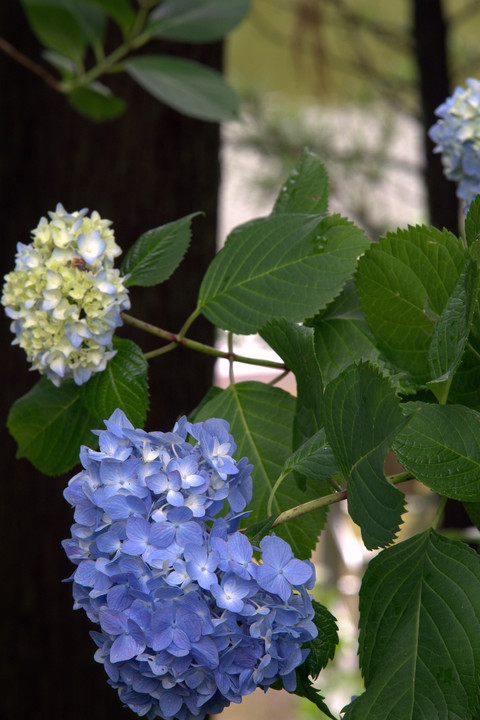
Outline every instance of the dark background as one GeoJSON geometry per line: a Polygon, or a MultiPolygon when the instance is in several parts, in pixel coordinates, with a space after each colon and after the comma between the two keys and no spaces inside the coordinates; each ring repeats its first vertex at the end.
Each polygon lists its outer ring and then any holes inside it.
{"type": "MultiPolygon", "coordinates": [[[[85,206],[112,220],[117,242],[125,251],[144,231],[201,209],[206,216],[194,219],[192,247],[173,280],[153,290],[131,289],[132,314],[176,332],[195,307],[200,279],[215,249],[217,198],[219,179],[219,125],[189,119],[163,106],[123,75],[110,85],[129,102],[127,114],[116,121],[97,125],[78,116],[61,96],[5,55],[0,55],[0,248],[1,276],[13,269],[16,242],[30,243],[30,229],[60,201],[69,212],[85,206]]],[[[123,709],[115,691],[107,685],[103,667],[92,660],[95,646],[88,633],[94,627],[82,612],[72,612],[71,584],[60,582],[71,574],[72,567],[65,557],[59,541],[68,536],[73,513],[61,494],[69,477],[45,478],[25,460],[15,460],[16,445],[4,429],[9,406],[35,383],[38,376],[30,374],[22,350],[9,347],[13,337],[2,311],[1,326],[3,391],[1,395],[1,471],[0,536],[3,550],[0,597],[0,717],[6,720],[95,720],[135,716],[130,710],[123,709]]],[[[178,415],[193,409],[211,385],[212,361],[196,355],[194,365],[187,351],[179,350],[151,362],[150,383],[152,396],[147,425],[150,430],[170,430],[178,415]]],[[[25,54],[41,63],[40,48],[28,27],[18,2],[7,0],[0,4],[0,34],[25,54]]],[[[222,44],[199,46],[157,44],[148,51],[169,52],[222,69],[222,44]]],[[[197,340],[210,343],[214,340],[211,326],[199,319],[190,333],[197,340]]],[[[117,333],[135,340],[145,350],[158,346],[158,342],[124,327],[117,333]]]]}

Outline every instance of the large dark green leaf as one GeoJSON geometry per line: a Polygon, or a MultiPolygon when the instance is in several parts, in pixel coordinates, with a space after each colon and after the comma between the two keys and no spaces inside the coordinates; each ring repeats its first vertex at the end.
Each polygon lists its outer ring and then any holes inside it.
{"type": "Polygon", "coordinates": [[[164,0],[151,12],[146,30],[152,37],[187,42],[199,43],[219,40],[239,24],[249,11],[250,0],[185,0],[164,0]]]}
{"type": "MultiPolygon", "coordinates": [[[[295,407],[295,398],[279,388],[256,382],[246,382],[232,385],[203,406],[194,420],[198,421],[214,417],[225,418],[230,424],[230,430],[238,446],[236,457],[246,456],[253,465],[253,500],[247,509],[252,511],[248,521],[248,525],[263,521],[267,516],[267,507],[271,492],[287,458],[291,453],[292,429],[295,407]]],[[[300,518],[276,527],[274,532],[289,542],[298,558],[309,558],[322,526],[322,518],[316,511],[300,518]]],[[[318,497],[314,481],[309,481],[304,492],[300,491],[294,479],[290,476],[282,482],[273,498],[272,515],[318,497]]]]}
{"type": "Polygon", "coordinates": [[[217,71],[193,61],[173,57],[157,55],[143,55],[128,59],[124,64],[128,74],[154,97],[186,115],[204,120],[217,122],[235,120],[238,115],[238,97],[217,71]]]}
{"type": "Polygon", "coordinates": [[[272,214],[298,213],[319,214],[326,213],[328,209],[329,185],[327,172],[317,156],[305,149],[297,165],[290,174],[280,192],[274,206],[272,214]]]}
{"type": "Polygon", "coordinates": [[[192,219],[201,213],[193,213],[180,219],[146,232],[136,241],[126,254],[122,263],[122,274],[131,276],[125,281],[125,286],[152,286],[163,282],[169,278],[181,262],[188,248],[191,237],[191,225],[192,219]]]}
{"type": "Polygon", "coordinates": [[[402,720],[472,720],[478,711],[478,685],[480,673],[480,557],[463,543],[451,541],[430,530],[384,551],[371,561],[365,575],[360,593],[360,662],[365,681],[366,692],[352,703],[344,716],[345,720],[384,720],[388,718],[402,720]]]}
{"type": "Polygon", "coordinates": [[[354,273],[358,256],[369,243],[363,232],[352,224],[339,216],[322,217],[306,214],[285,214],[254,220],[237,228],[229,235],[224,247],[212,261],[202,282],[198,303],[200,310],[210,321],[223,328],[238,333],[253,333],[274,317],[282,317],[298,322],[326,306],[341,290],[354,273]]]}
{"type": "Polygon", "coordinates": [[[83,405],[81,388],[77,387],[73,381],[64,382],[58,389],[46,378],[42,378],[28,393],[17,400],[11,407],[7,421],[7,427],[17,442],[18,446],[17,458],[25,457],[43,473],[51,475],[57,475],[68,471],[78,462],[80,445],[87,443],[92,445],[95,441],[90,431],[99,424],[98,416],[88,412],[83,405]]]}
{"type": "Polygon", "coordinates": [[[417,409],[412,415],[408,423],[397,436],[394,443],[394,449],[400,462],[421,481],[433,490],[449,497],[465,501],[480,501],[480,413],[461,405],[443,405],[425,404],[417,409]]]}
{"type": "Polygon", "coordinates": [[[397,533],[404,507],[404,495],[386,479],[383,469],[385,458],[395,435],[405,421],[399,402],[391,385],[376,369],[369,365],[363,364],[358,366],[352,365],[326,387],[324,408],[326,433],[339,467],[347,481],[348,510],[353,520],[360,526],[363,540],[367,548],[372,549],[390,544],[397,533]]]}
{"type": "Polygon", "coordinates": [[[124,412],[135,427],[143,427],[148,409],[149,404],[148,385],[148,364],[140,348],[130,340],[115,338],[113,344],[117,354],[111,359],[102,373],[95,374],[82,388],[82,400],[89,412],[105,420],[118,408],[124,412]]]}
{"type": "Polygon", "coordinates": [[[366,318],[380,348],[387,358],[399,368],[408,372],[417,383],[423,384],[432,379],[428,362],[429,349],[436,323],[454,289],[465,263],[466,253],[460,240],[449,232],[421,226],[398,231],[387,236],[371,246],[358,263],[357,285],[361,302],[366,318]]]}

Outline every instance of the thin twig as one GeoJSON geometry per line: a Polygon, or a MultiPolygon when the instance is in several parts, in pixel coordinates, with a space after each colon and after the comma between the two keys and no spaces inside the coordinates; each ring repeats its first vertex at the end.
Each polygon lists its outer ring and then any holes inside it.
{"type": "Polygon", "coordinates": [[[55,90],[60,92],[60,84],[58,80],[43,67],[19,51],[6,40],[0,36],[0,50],[33,73],[40,77],[44,82],[55,90]]]}

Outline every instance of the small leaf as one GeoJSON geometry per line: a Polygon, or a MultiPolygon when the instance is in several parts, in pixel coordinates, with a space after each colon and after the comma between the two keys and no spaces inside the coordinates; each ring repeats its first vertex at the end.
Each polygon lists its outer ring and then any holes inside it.
{"type": "MultiPolygon", "coordinates": [[[[278,318],[269,322],[261,329],[260,334],[281,358],[296,377],[296,410],[293,428],[292,446],[294,450],[322,427],[323,384],[313,346],[313,332],[311,328],[300,326],[296,323],[278,318]]],[[[332,489],[327,482],[319,482],[317,488],[319,496],[327,494],[332,489]]],[[[294,476],[301,490],[305,489],[306,483],[306,477],[294,470],[294,476]]],[[[321,510],[325,523],[328,513],[328,506],[321,510]]]]}
{"type": "Polygon", "coordinates": [[[125,286],[151,286],[159,284],[168,279],[180,264],[188,248],[191,237],[191,220],[202,213],[197,212],[144,233],[140,237],[129,250],[125,256],[122,265],[122,273],[131,275],[125,282],[125,286]]]}
{"type": "Polygon", "coordinates": [[[404,495],[386,479],[383,468],[386,455],[397,432],[407,420],[403,416],[399,402],[391,385],[375,368],[365,363],[358,366],[352,365],[327,386],[325,392],[325,430],[339,467],[347,481],[347,493],[349,514],[361,529],[363,541],[369,550],[390,544],[397,533],[404,507],[404,495]]]}
{"type": "Polygon", "coordinates": [[[380,353],[375,344],[374,338],[364,317],[353,282],[347,284],[343,292],[329,304],[325,310],[317,314],[309,323],[314,329],[314,344],[316,357],[324,384],[328,384],[352,363],[362,361],[370,361],[378,366],[380,362],[380,353]]]}
{"type": "Polygon", "coordinates": [[[251,221],[233,230],[222,249],[212,261],[202,281],[198,303],[199,309],[213,323],[222,328],[239,333],[253,333],[274,317],[282,317],[294,321],[300,321],[326,306],[342,289],[354,273],[358,256],[370,244],[362,231],[338,215],[323,217],[301,214],[284,214],[251,221]]]}
{"type": "Polygon", "coordinates": [[[65,382],[57,389],[47,378],[42,378],[27,394],[17,400],[11,407],[7,421],[8,429],[18,443],[17,458],[25,457],[42,472],[49,475],[56,475],[66,472],[79,462],[79,449],[82,444],[95,442],[90,432],[98,423],[98,416],[90,413],[84,408],[81,398],[81,389],[71,381],[65,382]]]}
{"type": "Polygon", "coordinates": [[[121,98],[113,95],[109,89],[98,81],[87,86],[77,88],[70,92],[67,97],[70,104],[78,113],[91,120],[98,122],[102,122],[112,120],[118,118],[125,112],[126,106],[126,102],[121,98]]]}
{"type": "Polygon", "coordinates": [[[193,61],[166,56],[154,55],[143,55],[128,59],[124,64],[128,74],[154,97],[186,115],[208,121],[218,122],[238,119],[238,97],[217,71],[193,61]]]}
{"type": "Polygon", "coordinates": [[[258,547],[261,541],[270,531],[274,522],[280,513],[276,513],[259,522],[252,524],[245,528],[245,535],[249,538],[250,542],[253,547],[258,547]]]}
{"type": "Polygon", "coordinates": [[[350,720],[384,720],[390,718],[413,720],[432,718],[444,720],[473,720],[478,710],[478,681],[480,670],[480,557],[465,544],[446,539],[431,529],[382,552],[367,567],[360,594],[360,630],[359,653],[366,691],[349,706],[344,717],[350,720]]]}
{"type": "Polygon", "coordinates": [[[52,50],[44,50],[42,53],[42,57],[54,67],[55,67],[64,79],[70,79],[74,77],[76,73],[76,65],[71,59],[60,54],[52,50]]]}
{"type": "Polygon", "coordinates": [[[470,205],[465,221],[465,235],[467,244],[470,248],[476,241],[480,239],[480,195],[477,195],[470,205]]]}
{"type": "Polygon", "coordinates": [[[307,675],[312,677],[315,681],[321,670],[326,667],[328,661],[333,659],[339,641],[337,624],[335,617],[330,613],[328,609],[313,599],[312,602],[315,613],[313,620],[318,632],[317,637],[313,640],[306,643],[301,647],[310,650],[304,665],[307,675]]]}
{"type": "MultiPolygon", "coordinates": [[[[245,382],[232,385],[203,406],[194,421],[199,421],[214,417],[225,418],[230,424],[230,431],[237,444],[236,458],[247,457],[254,467],[252,472],[253,486],[253,499],[248,508],[251,512],[247,524],[262,522],[267,515],[267,506],[271,491],[291,450],[292,429],[295,407],[295,398],[281,389],[257,382],[245,382]]],[[[298,558],[309,558],[321,528],[316,511],[275,528],[275,532],[290,544],[298,558]]],[[[273,499],[273,515],[319,496],[314,483],[308,480],[305,492],[300,491],[292,477],[287,477],[281,484],[273,499]]]]}
{"type": "Polygon", "coordinates": [[[278,318],[270,321],[260,329],[260,335],[281,358],[289,369],[295,375],[297,387],[296,391],[297,403],[293,440],[293,447],[296,448],[320,429],[322,424],[323,384],[315,354],[313,343],[313,332],[311,328],[300,326],[296,323],[282,318],[278,318]]]}
{"type": "Polygon", "coordinates": [[[315,480],[330,480],[338,473],[338,467],[332,449],[326,439],[325,429],[322,428],[307,440],[285,461],[282,472],[289,471],[294,471],[300,474],[315,480]]]}
{"type": "Polygon", "coordinates": [[[465,502],[463,504],[468,515],[473,525],[478,529],[480,529],[480,502],[465,502]]]}
{"type": "Polygon", "coordinates": [[[359,261],[356,279],[360,300],[368,323],[375,337],[379,348],[389,361],[399,368],[409,373],[416,383],[423,384],[431,379],[428,356],[435,325],[456,285],[465,263],[466,253],[460,240],[449,232],[421,226],[391,233],[372,245],[359,261]]]}
{"type": "Polygon", "coordinates": [[[92,413],[103,419],[110,417],[114,410],[118,408],[124,412],[135,427],[143,427],[145,421],[149,403],[148,388],[148,364],[140,348],[132,341],[115,337],[113,345],[117,353],[109,362],[104,372],[95,374],[82,388],[82,400],[86,408],[92,413]]]}
{"type": "Polygon", "coordinates": [[[397,436],[393,447],[401,464],[432,490],[451,498],[464,501],[480,501],[480,413],[461,405],[446,405],[426,404],[419,407],[412,415],[408,423],[397,436]]]}
{"type": "Polygon", "coordinates": [[[297,684],[294,694],[307,699],[313,703],[324,715],[333,720],[337,720],[325,703],[323,697],[320,693],[319,690],[314,687],[307,673],[302,670],[303,666],[299,667],[296,672],[297,684]]]}
{"type": "Polygon", "coordinates": [[[272,215],[291,213],[321,214],[328,212],[328,204],[329,186],[327,172],[317,156],[305,148],[297,165],[290,174],[280,192],[273,208],[272,215]]]}
{"type": "Polygon", "coordinates": [[[152,12],[149,17],[149,22],[145,29],[152,37],[194,43],[210,42],[219,40],[239,24],[249,11],[249,0],[204,0],[163,0],[152,12]]]}
{"type": "Polygon", "coordinates": [[[136,14],[128,0],[84,0],[91,4],[100,6],[106,14],[113,18],[123,31],[127,31],[131,27],[136,16],[136,14]]]}
{"type": "MultiPolygon", "coordinates": [[[[480,408],[480,340],[476,337],[475,326],[477,321],[475,317],[477,310],[474,313],[474,318],[469,338],[460,364],[453,377],[448,396],[449,403],[458,404],[462,404],[469,407],[480,408]]],[[[480,323],[476,326],[480,328],[480,323]]]]}
{"type": "Polygon", "coordinates": [[[85,54],[88,42],[88,38],[81,24],[66,2],[61,0],[22,0],[29,23],[33,31],[42,44],[77,63],[81,63],[85,54]]]}
{"type": "Polygon", "coordinates": [[[469,333],[477,297],[479,275],[477,267],[472,260],[467,259],[464,269],[437,322],[428,354],[428,359],[432,380],[428,385],[433,390],[432,383],[439,383],[450,379],[460,364],[469,333]]]}

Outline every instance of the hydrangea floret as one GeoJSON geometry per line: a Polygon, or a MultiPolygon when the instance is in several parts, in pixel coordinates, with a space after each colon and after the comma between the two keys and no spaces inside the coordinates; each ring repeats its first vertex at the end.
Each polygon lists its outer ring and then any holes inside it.
{"type": "Polygon", "coordinates": [[[95,210],[89,217],[86,208],[69,214],[59,203],[55,211],[49,213],[49,220],[43,216],[38,225],[32,232],[32,244],[17,243],[15,270],[6,275],[2,298],[6,313],[12,319],[11,328],[16,337],[13,342],[24,349],[33,369],[45,374],[58,387],[64,379],[73,379],[77,385],[85,384],[93,373],[102,371],[115,352],[112,348],[113,333],[122,322],[120,312],[130,307],[128,292],[118,269],[113,268],[114,259],[122,252],[115,241],[110,220],[102,219],[95,210]]]}
{"type": "Polygon", "coordinates": [[[465,202],[466,213],[472,201],[480,191],[480,80],[469,78],[466,82],[467,87],[457,87],[451,96],[436,109],[435,113],[440,119],[430,128],[429,135],[436,144],[434,151],[442,154],[442,162],[445,174],[447,178],[457,183],[457,196],[465,202]]]}
{"type": "Polygon", "coordinates": [[[94,658],[104,665],[111,685],[118,690],[121,701],[142,717],[170,720],[202,720],[206,714],[216,713],[259,687],[266,689],[280,678],[288,691],[296,689],[296,670],[309,653],[301,645],[317,636],[311,597],[315,576],[313,564],[295,558],[289,544],[274,535],[264,537],[256,549],[237,525],[252,497],[251,466],[246,458],[234,460],[235,444],[225,420],[213,419],[193,424],[182,418],[169,433],[136,430],[120,410],[116,410],[99,433],[99,451],[82,446],[80,457],[83,468],[69,483],[64,495],[75,509],[71,537],[63,543],[67,555],[77,567],[73,575],[74,608],[82,608],[101,629],[91,633],[98,647],[94,658]]]}

